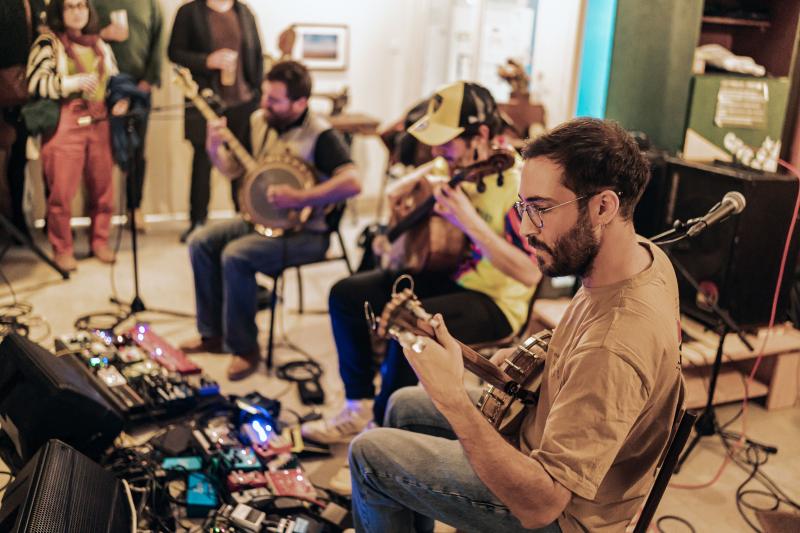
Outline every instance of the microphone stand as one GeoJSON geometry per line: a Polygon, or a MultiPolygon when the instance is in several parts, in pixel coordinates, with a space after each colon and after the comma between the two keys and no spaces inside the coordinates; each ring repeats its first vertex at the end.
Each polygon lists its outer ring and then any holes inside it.
{"type": "MultiPolygon", "coordinates": [[[[695,434],[692,440],[677,462],[674,472],[678,473],[684,463],[701,439],[718,433],[722,436],[717,419],[713,402],[719,374],[721,369],[724,343],[728,334],[732,332],[736,334],[742,342],[752,353],[755,349],[744,335],[740,326],[735,322],[727,311],[719,307],[716,302],[710,299],[706,299],[706,303],[718,321],[717,331],[719,339],[712,367],[705,408],[694,423],[695,434]]],[[[703,294],[700,284],[676,258],[672,255],[667,246],[689,237],[686,232],[698,219],[693,219],[685,223],[676,219],[673,228],[653,237],[652,241],[662,248],[680,274],[699,294],[703,294]],[[664,239],[668,239],[662,243],[656,242],[664,239]],[[677,238],[670,238],[678,234],[677,238]]],[[[703,227],[694,237],[707,228],[703,227]]]]}
{"type": "MultiPolygon", "coordinates": [[[[43,261],[57,272],[61,276],[63,280],[67,280],[70,276],[69,272],[58,266],[52,258],[45,253],[33,239],[32,237],[23,233],[2,213],[0,213],[0,226],[8,233],[11,238],[15,239],[37,255],[43,261]]],[[[0,251],[0,261],[5,256],[12,244],[12,241],[5,243],[0,251]]]]}
{"type": "MultiPolygon", "coordinates": [[[[127,311],[116,320],[112,327],[113,330],[131,317],[143,312],[148,312],[182,318],[194,318],[194,314],[164,309],[148,308],[141,299],[139,272],[137,227],[133,203],[126,199],[128,211],[127,216],[131,234],[133,274],[134,278],[134,296],[129,304],[114,296],[110,297],[109,301],[123,308],[127,307],[127,311]]],[[[98,120],[125,119],[126,134],[128,138],[127,152],[129,164],[125,180],[130,186],[134,196],[139,194],[137,181],[134,177],[137,162],[135,156],[135,151],[131,140],[136,128],[136,121],[148,113],[163,110],[159,106],[146,111],[142,110],[134,110],[122,115],[113,116],[109,113],[106,117],[98,120]]],[[[145,139],[140,139],[143,144],[145,139]]]]}

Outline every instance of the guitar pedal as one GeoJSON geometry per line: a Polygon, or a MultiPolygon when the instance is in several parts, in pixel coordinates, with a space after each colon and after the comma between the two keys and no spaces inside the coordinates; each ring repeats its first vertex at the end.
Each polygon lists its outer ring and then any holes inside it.
{"type": "Polygon", "coordinates": [[[267,486],[267,481],[264,474],[257,470],[248,472],[241,470],[234,470],[227,475],[227,486],[231,492],[243,491],[243,490],[251,488],[261,488],[267,486]]]}
{"type": "Polygon", "coordinates": [[[309,500],[316,498],[316,490],[306,476],[301,468],[295,468],[276,472],[267,472],[266,476],[270,489],[275,496],[289,496],[309,500]]]}
{"type": "Polygon", "coordinates": [[[260,469],[261,465],[253,449],[249,447],[236,447],[226,450],[223,454],[229,465],[232,470],[247,470],[247,471],[260,469]]]}
{"type": "Polygon", "coordinates": [[[128,384],[126,380],[116,367],[108,366],[107,367],[101,368],[97,371],[97,376],[109,387],[115,387],[128,384]]]}

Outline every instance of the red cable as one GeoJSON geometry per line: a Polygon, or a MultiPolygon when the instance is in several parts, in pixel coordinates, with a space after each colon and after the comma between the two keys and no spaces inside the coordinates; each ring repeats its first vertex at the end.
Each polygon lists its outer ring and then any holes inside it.
{"type": "Polygon", "coordinates": [[[779,273],[774,293],[770,319],[767,332],[761,345],[758,356],[750,373],[745,382],[745,397],[743,401],[742,411],[742,440],[746,433],[747,407],[749,392],[749,385],[754,378],[763,358],[767,342],[772,332],[776,318],[777,308],[780,293],[780,289],[785,272],[785,268],[791,242],[791,237],[794,231],[798,214],[800,211],[800,171],[795,167],[789,163],[779,159],[779,164],[785,168],[797,178],[799,187],[793,214],[785,242],[779,273]]]}
{"type": "MultiPolygon", "coordinates": [[[[772,332],[776,318],[778,301],[791,241],[791,237],[794,231],[798,214],[800,210],[800,170],[783,160],[779,160],[779,164],[791,172],[798,180],[798,189],[793,216],[787,234],[775,289],[768,328],[760,347],[753,368],[744,382],[744,397],[742,401],[742,429],[739,440],[732,446],[740,447],[745,443],[746,433],[747,407],[749,398],[749,383],[753,380],[763,358],[767,342],[772,332]]],[[[683,489],[698,489],[710,487],[719,480],[724,470],[730,461],[732,452],[726,452],[726,456],[714,477],[709,481],[701,484],[693,485],[670,483],[668,486],[683,489]]]]}

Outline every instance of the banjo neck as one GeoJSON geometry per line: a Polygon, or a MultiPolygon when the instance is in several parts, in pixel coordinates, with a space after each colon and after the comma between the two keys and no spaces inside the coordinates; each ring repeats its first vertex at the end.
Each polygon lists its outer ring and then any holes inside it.
{"type": "MultiPolygon", "coordinates": [[[[257,162],[227,127],[223,127],[221,130],[222,135],[228,147],[235,157],[244,167],[247,173],[251,172],[258,167],[257,162]]],[[[202,97],[197,94],[191,94],[187,93],[187,96],[206,120],[207,122],[218,121],[220,118],[202,97]]]]}

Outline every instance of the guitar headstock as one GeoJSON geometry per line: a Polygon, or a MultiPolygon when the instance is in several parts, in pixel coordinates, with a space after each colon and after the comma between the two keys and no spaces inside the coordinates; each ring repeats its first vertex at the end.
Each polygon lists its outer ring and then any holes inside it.
{"type": "Polygon", "coordinates": [[[371,330],[381,338],[398,340],[402,345],[411,345],[419,341],[419,337],[434,337],[433,328],[427,322],[433,317],[423,308],[421,303],[414,293],[412,287],[400,291],[393,291],[392,298],[385,306],[380,317],[376,317],[368,302],[365,302],[365,314],[371,330]]]}
{"type": "Polygon", "coordinates": [[[199,89],[197,84],[194,80],[188,68],[177,65],[173,65],[173,69],[175,73],[174,81],[183,91],[188,98],[192,98],[199,95],[199,89]]]}

